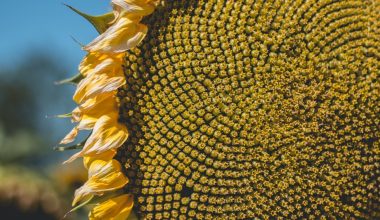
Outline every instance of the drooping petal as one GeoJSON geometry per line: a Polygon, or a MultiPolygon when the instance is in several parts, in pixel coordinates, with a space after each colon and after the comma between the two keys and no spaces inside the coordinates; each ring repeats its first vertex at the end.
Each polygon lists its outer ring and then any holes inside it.
{"type": "Polygon", "coordinates": [[[73,201],[73,205],[77,204],[78,202],[86,199],[90,196],[97,195],[101,195],[105,192],[107,192],[122,188],[122,187],[128,183],[128,179],[121,171],[121,166],[119,162],[115,160],[96,160],[91,163],[89,170],[89,175],[88,179],[84,185],[75,191],[75,196],[73,201]]]}
{"type": "Polygon", "coordinates": [[[92,133],[87,140],[83,149],[79,152],[74,155],[68,160],[65,163],[71,162],[77,158],[82,156],[86,156],[96,157],[101,154],[107,151],[111,150],[115,150],[119,148],[127,139],[129,134],[127,128],[122,124],[117,121],[118,115],[114,113],[115,114],[104,115],[98,119],[95,125],[92,133]]]}
{"type": "Polygon", "coordinates": [[[130,49],[138,45],[142,41],[145,36],[147,32],[147,28],[145,25],[137,23],[143,17],[139,16],[131,18],[126,16],[122,16],[106,31],[89,44],[83,48],[90,52],[116,53],[120,53],[130,49]]]}
{"type": "Polygon", "coordinates": [[[78,69],[79,69],[79,71],[83,76],[87,76],[88,74],[88,72],[92,71],[97,65],[106,59],[110,58],[107,55],[98,53],[88,53],[81,62],[78,69]]]}
{"type": "Polygon", "coordinates": [[[89,215],[89,219],[92,220],[105,220],[103,219],[112,220],[123,220],[127,219],[131,212],[133,205],[133,196],[129,194],[123,194],[125,195],[118,196],[101,203],[95,206],[92,210],[89,215]]]}
{"type": "Polygon", "coordinates": [[[77,108],[73,110],[72,114],[72,118],[74,122],[78,122],[79,123],[77,127],[81,130],[84,129],[88,130],[93,128],[97,120],[102,116],[107,114],[114,113],[118,112],[118,109],[116,97],[116,91],[100,94],[94,97],[87,100],[82,104],[77,107],[77,108]]]}
{"type": "Polygon", "coordinates": [[[123,76],[115,76],[111,77],[106,74],[101,74],[97,75],[93,75],[89,76],[84,79],[79,83],[76,91],[73,97],[73,100],[79,104],[82,103],[88,99],[100,94],[117,90],[120,87],[125,84],[125,77],[123,76]]]}
{"type": "Polygon", "coordinates": [[[95,156],[87,157],[83,157],[83,163],[85,168],[88,170],[93,161],[98,160],[109,160],[113,159],[116,154],[116,150],[109,150],[102,153],[98,154],[95,156]]]}
{"type": "Polygon", "coordinates": [[[124,54],[120,53],[121,54],[107,54],[99,53],[93,52],[95,53],[88,53],[85,57],[81,62],[79,66],[79,71],[84,77],[93,74],[98,74],[104,72],[110,72],[108,68],[108,70],[103,67],[113,68],[114,73],[115,72],[119,72],[121,71],[124,54]],[[101,63],[106,62],[103,64],[101,63]],[[112,61],[112,63],[109,62],[112,61]]]}
{"type": "Polygon", "coordinates": [[[70,143],[74,141],[78,134],[79,129],[76,127],[74,127],[60,142],[59,144],[63,145],[66,144],[70,143]]]}

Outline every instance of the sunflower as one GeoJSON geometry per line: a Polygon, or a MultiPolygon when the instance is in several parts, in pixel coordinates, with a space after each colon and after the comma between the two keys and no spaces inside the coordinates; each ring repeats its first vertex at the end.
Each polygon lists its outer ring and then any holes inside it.
{"type": "Polygon", "coordinates": [[[93,203],[89,219],[126,219],[133,210],[140,219],[267,219],[271,218],[288,219],[372,219],[380,217],[380,85],[379,81],[380,65],[380,1],[330,0],[290,1],[216,0],[160,1],[138,0],[112,0],[113,12],[99,16],[89,16],[75,10],[91,22],[101,34],[93,41],[82,48],[88,53],[79,66],[80,75],[68,81],[78,82],[73,100],[79,105],[70,115],[76,126],[60,143],[67,144],[73,141],[80,130],[92,130],[91,134],[80,146],[81,150],[66,161],[82,158],[89,173],[87,182],[75,192],[74,209],[93,203]]]}

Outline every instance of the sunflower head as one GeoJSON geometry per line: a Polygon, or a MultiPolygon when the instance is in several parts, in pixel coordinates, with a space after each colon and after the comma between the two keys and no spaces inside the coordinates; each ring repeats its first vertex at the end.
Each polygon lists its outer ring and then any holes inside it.
{"type": "Polygon", "coordinates": [[[264,219],[275,217],[287,219],[308,218],[375,218],[380,216],[380,164],[379,51],[380,45],[378,28],[380,4],[376,1],[250,1],[152,1],[114,0],[115,19],[108,29],[85,48],[89,53],[82,65],[85,78],[79,83],[74,99],[78,102],[80,114],[77,129],[94,129],[81,151],[71,158],[83,157],[90,173],[88,182],[77,193],[79,200],[95,197],[106,198],[91,212],[90,219],[108,212],[110,217],[125,216],[133,208],[141,219],[264,219]],[[108,192],[123,192],[109,197],[108,192]]]}

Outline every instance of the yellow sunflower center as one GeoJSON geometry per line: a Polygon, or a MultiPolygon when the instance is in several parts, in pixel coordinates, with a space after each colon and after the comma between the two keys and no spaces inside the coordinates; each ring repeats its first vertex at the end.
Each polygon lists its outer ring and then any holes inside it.
{"type": "Polygon", "coordinates": [[[286,219],[306,217],[317,218],[333,216],[337,218],[374,218],[380,216],[380,141],[379,73],[380,63],[379,1],[314,1],[220,1],[168,1],[153,14],[142,21],[149,29],[147,36],[138,47],[128,51],[125,63],[126,84],[119,92],[121,121],[128,127],[129,139],[115,158],[131,167],[125,172],[130,181],[126,190],[135,195],[135,208],[141,218],[152,219],[213,219],[252,219],[256,217],[263,219],[276,216],[286,219]]]}

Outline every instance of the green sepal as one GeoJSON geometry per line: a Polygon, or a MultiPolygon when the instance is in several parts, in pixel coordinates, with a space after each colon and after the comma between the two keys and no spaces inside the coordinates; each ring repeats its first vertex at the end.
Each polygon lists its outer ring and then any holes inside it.
{"type": "Polygon", "coordinates": [[[71,118],[72,117],[72,113],[65,113],[67,114],[54,115],[50,116],[48,115],[45,117],[49,119],[52,118],[71,118]]]}
{"type": "Polygon", "coordinates": [[[71,118],[72,117],[72,113],[65,113],[67,114],[62,114],[53,116],[53,117],[58,118],[71,118]]]}
{"type": "Polygon", "coordinates": [[[82,149],[84,146],[87,139],[85,140],[80,143],[74,145],[68,146],[57,146],[53,148],[54,150],[59,151],[73,150],[78,149],[82,149]]]}
{"type": "Polygon", "coordinates": [[[74,42],[78,44],[81,48],[85,46],[84,44],[83,44],[78,40],[74,37],[72,36],[70,36],[74,42]]]}
{"type": "Polygon", "coordinates": [[[126,194],[124,190],[122,189],[121,189],[111,192],[106,193],[100,196],[98,196],[94,197],[94,198],[89,204],[93,205],[98,204],[104,202],[109,199],[126,194]]]}
{"type": "Polygon", "coordinates": [[[56,85],[69,84],[73,84],[75,85],[79,83],[84,77],[82,74],[78,73],[78,74],[74,76],[67,79],[62,80],[55,82],[56,85]]]}
{"type": "Polygon", "coordinates": [[[65,214],[64,218],[68,217],[67,216],[67,215],[80,209],[87,205],[93,205],[104,202],[109,199],[125,194],[126,193],[122,190],[117,190],[117,191],[106,193],[101,196],[90,196],[89,199],[73,207],[70,211],[65,214]]]}
{"type": "Polygon", "coordinates": [[[102,15],[94,16],[86,14],[80,11],[69,5],[65,4],[63,4],[84,18],[90,22],[100,34],[106,31],[110,25],[110,23],[115,19],[113,11],[102,15]]]}
{"type": "Polygon", "coordinates": [[[76,211],[89,204],[92,200],[94,196],[90,196],[90,198],[82,203],[74,207],[64,215],[63,219],[64,219],[71,213],[76,211]]]}

